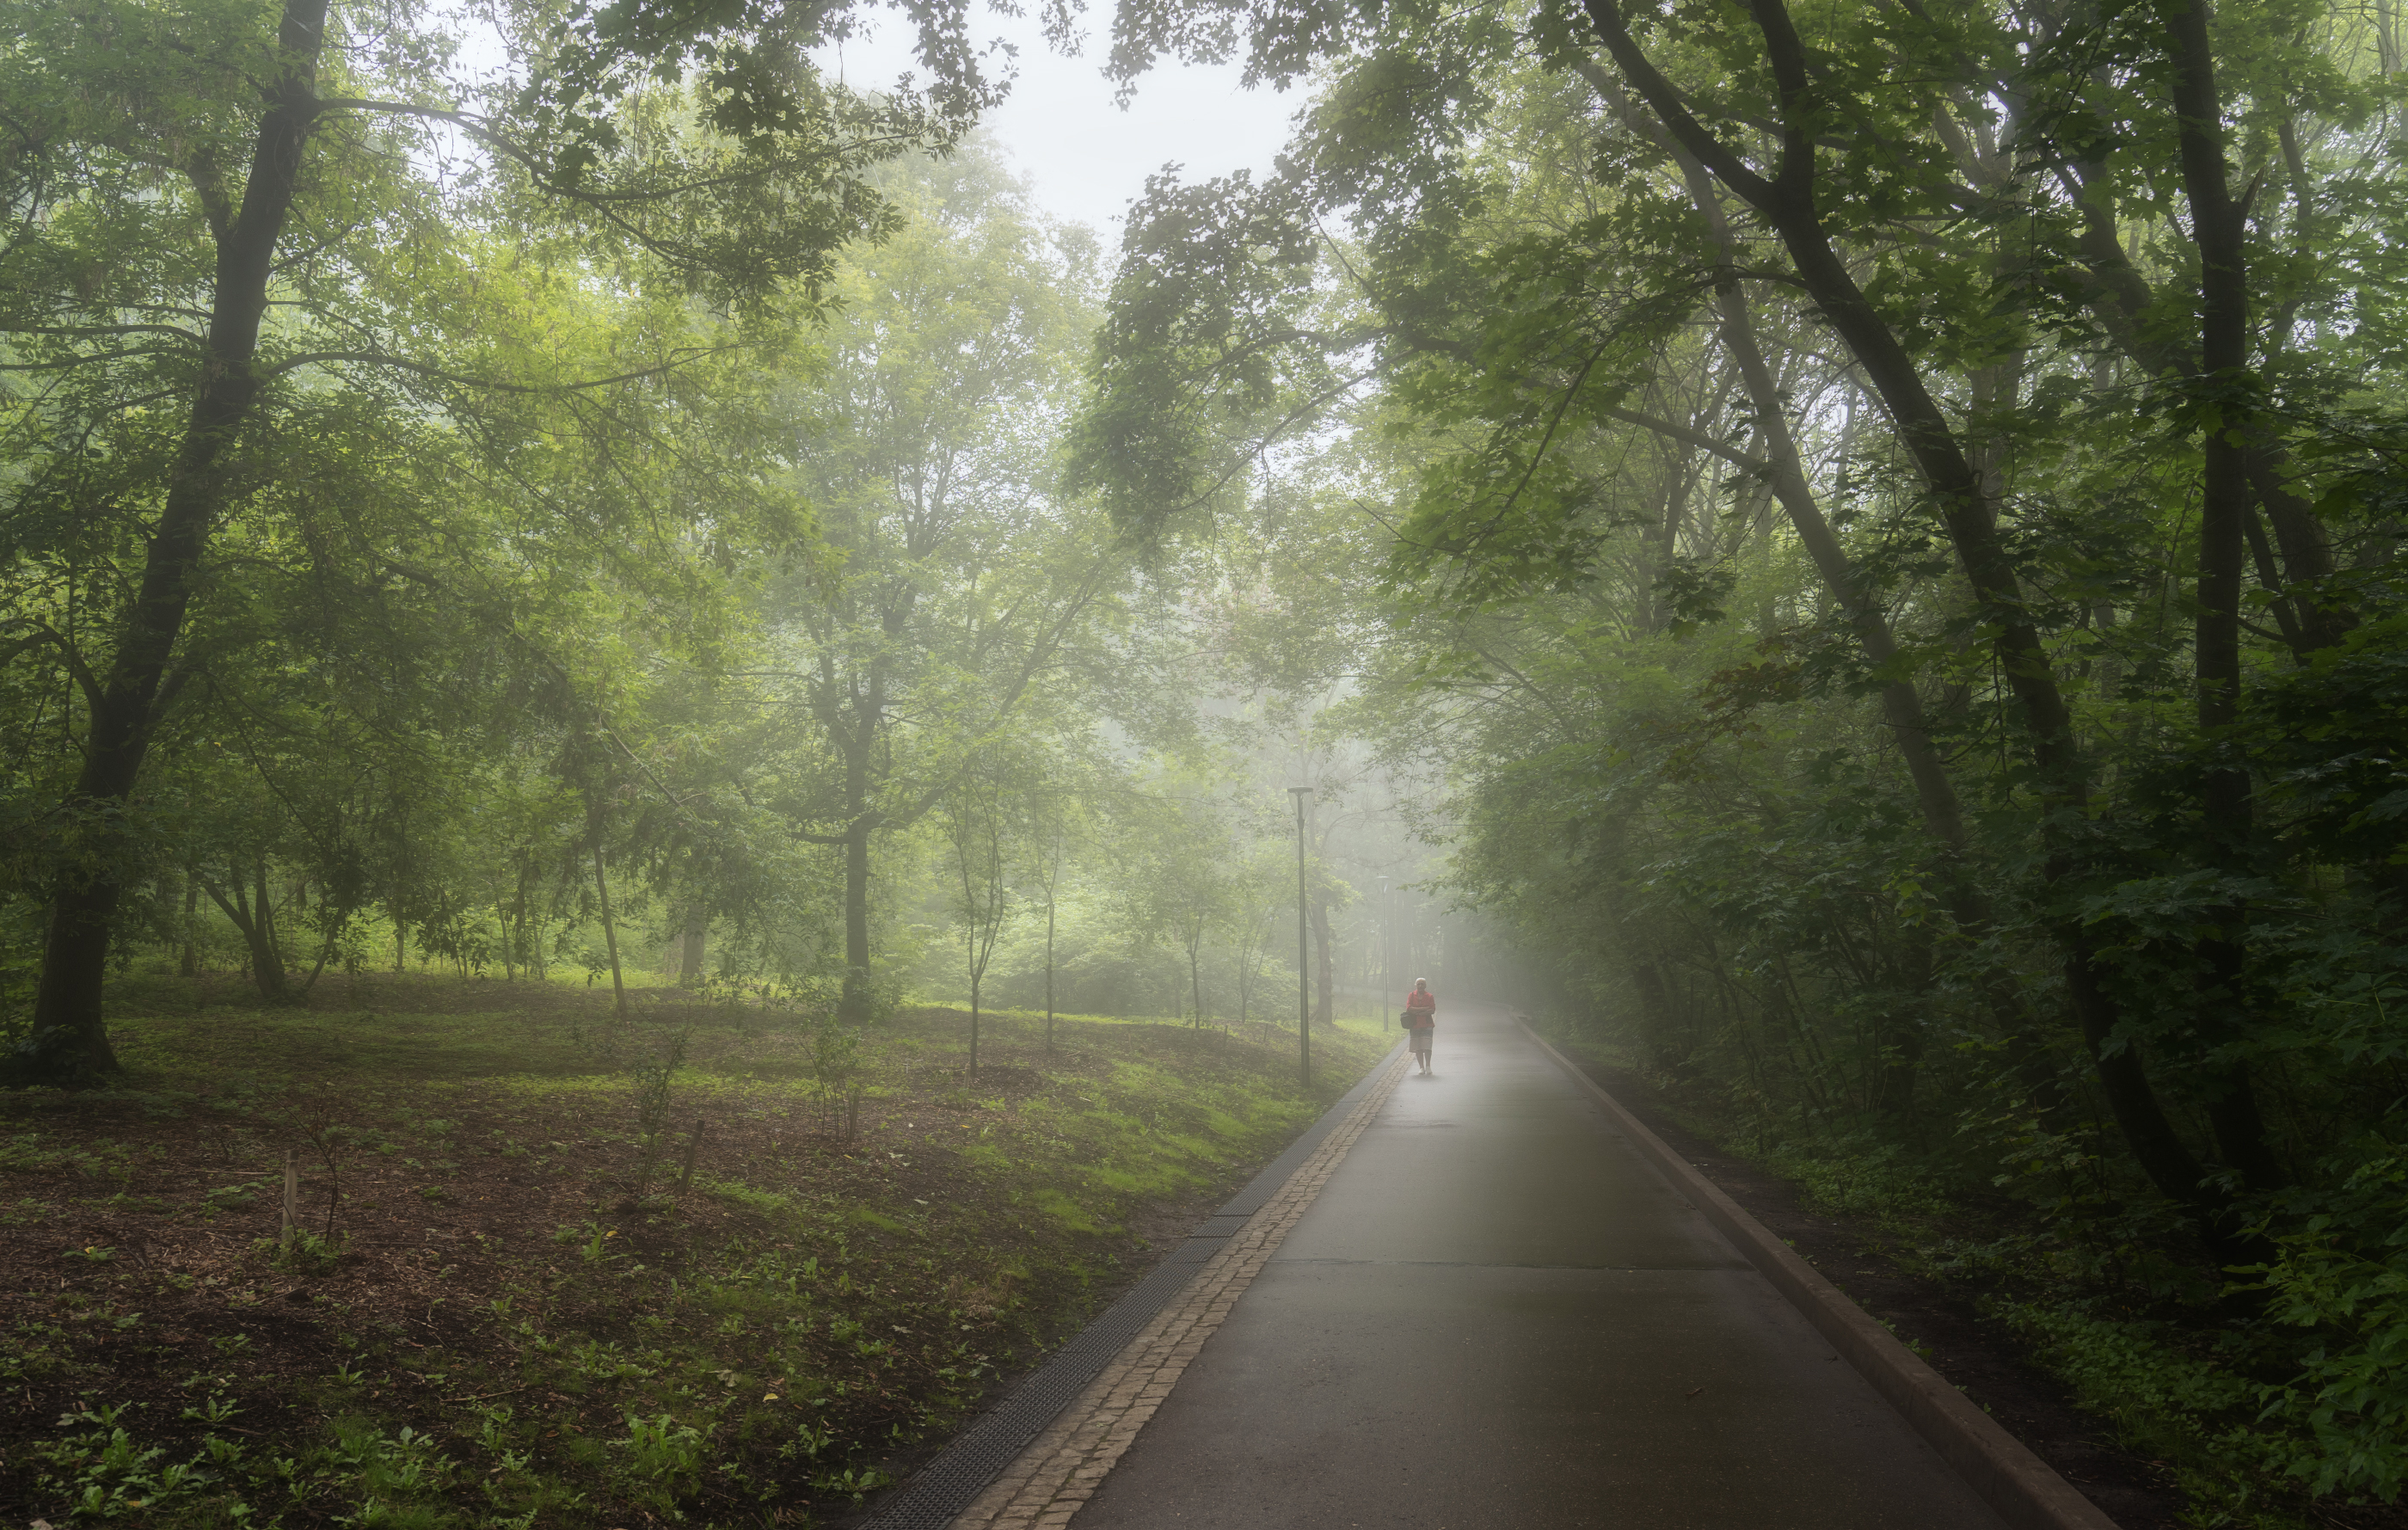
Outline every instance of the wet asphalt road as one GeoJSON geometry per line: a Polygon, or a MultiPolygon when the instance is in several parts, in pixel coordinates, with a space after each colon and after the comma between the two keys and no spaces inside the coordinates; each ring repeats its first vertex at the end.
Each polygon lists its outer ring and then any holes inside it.
{"type": "Polygon", "coordinates": [[[1441,1008],[1432,1079],[1407,1078],[1122,1460],[1073,1521],[1074,1530],[1301,1529],[1490,1530],[1591,1526],[1627,1530],[2001,1530],[2000,1521],[1498,1010],[1441,1008]]]}

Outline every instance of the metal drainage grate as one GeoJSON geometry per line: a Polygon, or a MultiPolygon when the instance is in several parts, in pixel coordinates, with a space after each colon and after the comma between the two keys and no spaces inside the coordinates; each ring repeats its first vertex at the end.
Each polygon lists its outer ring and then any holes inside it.
{"type": "Polygon", "coordinates": [[[1165,1261],[1062,1349],[1016,1390],[965,1430],[945,1451],[896,1492],[866,1524],[865,1530],[943,1530],[1009,1466],[1186,1284],[1201,1265],[1266,1203],[1355,1106],[1389,1063],[1385,1058],[1165,1261]]]}

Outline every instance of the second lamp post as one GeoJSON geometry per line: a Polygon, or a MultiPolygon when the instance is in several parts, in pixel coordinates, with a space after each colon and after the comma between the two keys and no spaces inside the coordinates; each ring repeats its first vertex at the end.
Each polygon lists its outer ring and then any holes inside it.
{"type": "Polygon", "coordinates": [[[1310,786],[1288,787],[1295,803],[1297,836],[1298,896],[1299,1062],[1301,1081],[1309,1091],[1311,1083],[1310,1029],[1312,1011],[1310,991],[1307,907],[1305,808],[1314,789],[1310,786]]]}

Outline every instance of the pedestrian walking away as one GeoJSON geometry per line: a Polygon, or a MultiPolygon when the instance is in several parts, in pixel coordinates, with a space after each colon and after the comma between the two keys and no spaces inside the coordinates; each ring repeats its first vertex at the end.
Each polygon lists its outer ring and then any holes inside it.
{"type": "Polygon", "coordinates": [[[1432,1073],[1431,1056],[1436,1000],[1425,979],[1417,979],[1406,1002],[1401,1022],[1408,1030],[1410,1049],[1422,1075],[1432,1073]]]}

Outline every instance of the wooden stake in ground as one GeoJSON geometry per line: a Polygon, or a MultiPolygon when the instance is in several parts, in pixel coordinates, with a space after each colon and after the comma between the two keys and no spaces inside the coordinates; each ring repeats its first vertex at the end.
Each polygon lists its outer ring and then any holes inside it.
{"type": "Polygon", "coordinates": [[[285,1155],[282,1200],[282,1226],[280,1240],[282,1245],[290,1247],[298,1225],[298,1179],[296,1154],[289,1149],[285,1155]]]}

